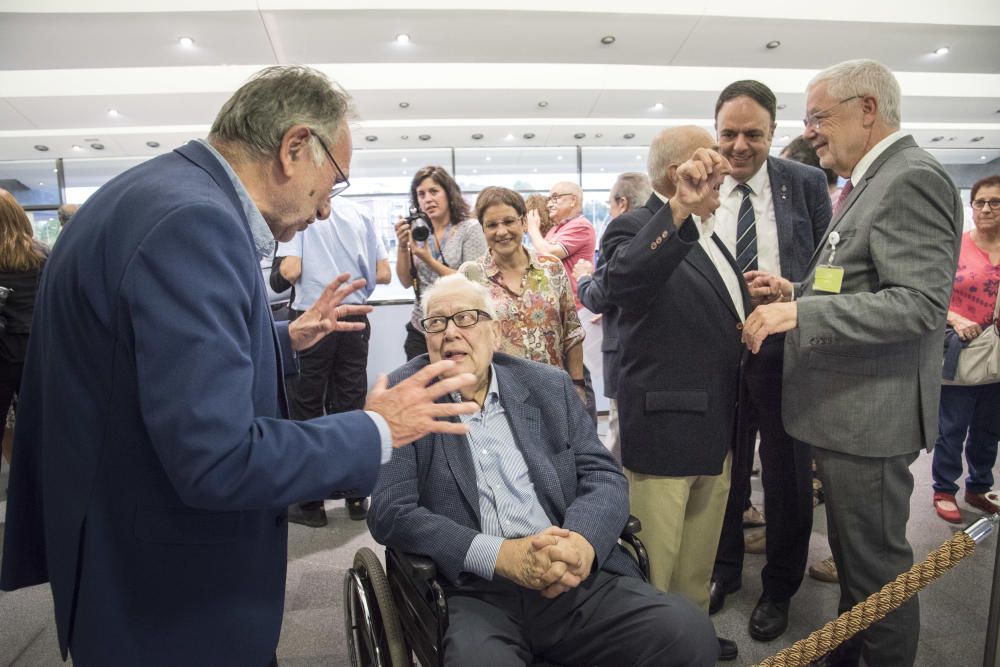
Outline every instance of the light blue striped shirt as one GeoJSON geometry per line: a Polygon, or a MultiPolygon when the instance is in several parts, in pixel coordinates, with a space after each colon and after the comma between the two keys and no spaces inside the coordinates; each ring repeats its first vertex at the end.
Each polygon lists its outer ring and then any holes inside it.
{"type": "Polygon", "coordinates": [[[462,415],[461,419],[470,429],[466,437],[475,466],[481,521],[481,533],[474,538],[464,560],[464,569],[485,579],[492,580],[500,547],[504,539],[513,539],[535,534],[553,525],[538,500],[523,454],[515,440],[499,396],[495,370],[491,365],[491,382],[482,410],[474,415],[462,415]]]}

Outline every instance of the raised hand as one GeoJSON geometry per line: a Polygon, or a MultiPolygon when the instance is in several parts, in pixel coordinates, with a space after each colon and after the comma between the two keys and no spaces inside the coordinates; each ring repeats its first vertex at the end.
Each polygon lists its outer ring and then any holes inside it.
{"type": "Polygon", "coordinates": [[[353,292],[365,286],[366,282],[363,278],[351,281],[349,272],[338,276],[328,284],[312,307],[291,323],[288,330],[291,341],[292,348],[297,351],[309,348],[331,332],[362,331],[366,325],[362,322],[352,322],[340,321],[341,317],[367,314],[372,311],[372,306],[356,304],[342,304],[343,299],[353,292]]]}
{"type": "Polygon", "coordinates": [[[573,267],[573,277],[578,281],[585,276],[591,276],[594,271],[594,264],[586,259],[579,259],[573,267]]]}
{"type": "MultiPolygon", "coordinates": [[[[718,189],[726,175],[732,172],[728,161],[716,151],[705,148],[698,148],[690,159],[677,167],[677,191],[674,198],[680,206],[688,212],[703,217],[711,216],[719,206],[720,200],[718,189]]],[[[678,224],[683,221],[674,221],[678,224]]]]}

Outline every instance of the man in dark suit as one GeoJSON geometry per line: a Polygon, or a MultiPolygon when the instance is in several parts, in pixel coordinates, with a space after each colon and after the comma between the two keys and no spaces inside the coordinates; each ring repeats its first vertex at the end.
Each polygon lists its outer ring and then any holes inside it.
{"type": "MultiPolygon", "coordinates": [[[[581,258],[573,267],[573,275],[577,282],[577,292],[580,302],[592,312],[600,314],[602,331],[601,345],[604,395],[609,399],[610,405],[608,426],[610,442],[609,448],[616,459],[620,460],[620,434],[617,404],[617,386],[619,375],[618,308],[607,300],[603,288],[603,268],[606,263],[602,256],[598,261],[598,279],[591,279],[595,272],[593,263],[581,258]]],[[[609,213],[612,220],[631,211],[641,208],[652,194],[652,188],[648,176],[638,172],[627,172],[619,175],[609,192],[609,213]]]]}
{"type": "Polygon", "coordinates": [[[464,432],[464,425],[434,419],[468,411],[476,406],[434,403],[437,397],[472,379],[464,374],[427,390],[426,383],[453,365],[450,361],[388,391],[382,377],[361,410],[300,422],[288,420],[282,384],[282,349],[304,350],[332,331],[358,330],[362,325],[337,319],[367,312],[367,306],[339,305],[346,295],[364,283],[339,276],[298,320],[276,331],[259,265],[274,244],[329,213],[329,198],[346,187],[352,151],[347,121],[351,98],[317,71],[296,67],[272,67],[256,75],[223,106],[206,141],[196,141],[125,172],[90,197],[64,231],[43,275],[26,364],[16,434],[0,586],[8,590],[51,580],[60,648],[82,667],[209,665],[263,666],[273,661],[282,619],[287,553],[287,505],[328,494],[365,495],[393,450],[431,431],[464,432]]]}
{"type": "MultiPolygon", "coordinates": [[[[767,520],[765,535],[767,561],[761,573],[762,593],[749,621],[749,635],[760,642],[774,640],[787,629],[790,600],[801,584],[806,564],[813,517],[811,455],[808,446],[798,443],[787,434],[781,420],[781,391],[783,338],[778,336],[768,341],[760,353],[749,358],[745,369],[738,445],[734,454],[731,488],[712,580],[710,614],[721,608],[726,595],[741,588],[744,550],[742,519],[749,492],[755,442],[759,430],[764,504],[767,520]]],[[[776,100],[772,91],[759,81],[745,80],[728,85],[718,97],[715,112],[719,151],[733,168],[720,187],[721,204],[715,215],[717,233],[735,258],[740,273],[761,269],[794,281],[802,279],[806,267],[830,221],[831,207],[823,171],[768,155],[775,127],[776,100]]]]}
{"type": "MultiPolygon", "coordinates": [[[[744,282],[727,250],[712,230],[712,213],[718,204],[718,192],[692,189],[681,177],[692,164],[703,172],[707,161],[716,183],[728,172],[728,163],[711,149],[716,141],[702,129],[689,126],[665,130],[654,138],[649,153],[649,174],[655,192],[644,207],[614,220],[603,235],[601,253],[607,263],[604,285],[608,299],[620,307],[621,372],[618,386],[623,464],[630,482],[630,511],[643,522],[643,535],[655,557],[650,580],[661,590],[681,593],[707,611],[712,568],[728,495],[741,365],[744,356],[737,333],[750,305],[744,282]],[[697,209],[683,203],[695,200],[697,209]],[[694,154],[700,158],[686,162],[694,154]]],[[[723,639],[723,658],[735,659],[736,645],[723,639]]]]}
{"type": "Polygon", "coordinates": [[[540,657],[563,664],[690,666],[714,664],[718,649],[707,616],[681,597],[664,594],[641,580],[638,569],[616,541],[627,516],[627,484],[616,463],[601,443],[568,375],[560,369],[494,352],[496,336],[495,312],[485,288],[459,274],[442,278],[423,295],[428,355],[417,357],[391,375],[391,382],[402,381],[438,359],[453,359],[478,380],[461,395],[482,407],[479,413],[461,419],[471,427],[466,437],[429,435],[399,453],[382,469],[370,504],[369,527],[379,543],[431,557],[444,577],[450,621],[444,639],[445,665],[525,665],[540,657]]]}
{"type": "MultiPolygon", "coordinates": [[[[783,416],[789,434],[812,445],[824,491],[830,542],[841,586],[840,612],[848,609],[912,566],[913,556],[906,535],[913,481],[909,468],[922,448],[931,449],[936,439],[944,328],[959,249],[964,210],[957,191],[941,165],[900,128],[900,88],[892,72],[873,60],[857,60],[840,63],[816,75],[808,86],[804,137],[816,147],[822,166],[850,179],[842,191],[830,228],[799,284],[768,274],[752,276],[751,289],[760,296],[769,295],[781,302],[760,306],[747,321],[742,336],[755,354],[770,335],[785,332],[783,416]]],[[[826,664],[857,666],[862,655],[867,665],[913,665],[921,626],[916,597],[825,659],[826,664]]]]}

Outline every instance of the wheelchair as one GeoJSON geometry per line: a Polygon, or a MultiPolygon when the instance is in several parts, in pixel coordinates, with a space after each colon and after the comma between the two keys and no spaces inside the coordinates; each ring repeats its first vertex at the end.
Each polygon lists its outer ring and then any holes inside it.
{"type": "MultiPolygon", "coordinates": [[[[437,578],[436,566],[431,559],[387,548],[385,570],[372,549],[363,546],[355,555],[352,568],[347,571],[344,580],[344,615],[350,664],[354,667],[395,667],[412,666],[414,656],[422,667],[443,666],[443,639],[448,626],[448,606],[443,589],[437,578]]],[[[637,534],[642,528],[638,518],[630,515],[619,540],[638,564],[646,580],[650,577],[648,554],[637,534]]]]}

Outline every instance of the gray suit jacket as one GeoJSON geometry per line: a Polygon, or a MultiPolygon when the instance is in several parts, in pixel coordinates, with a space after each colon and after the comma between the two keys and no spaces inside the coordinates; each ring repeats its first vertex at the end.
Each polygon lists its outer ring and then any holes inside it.
{"type": "Polygon", "coordinates": [[[963,211],[957,190],[939,163],[907,135],[890,146],[874,162],[840,208],[810,264],[805,280],[797,287],[798,327],[787,334],[785,342],[783,416],[788,433],[812,445],[857,456],[890,457],[932,448],[937,432],[944,327],[959,250],[963,211]],[[834,263],[845,270],[840,295],[818,292],[813,289],[816,265],[827,263],[830,251],[828,236],[833,229],[840,235],[834,263]]]}
{"type": "MultiPolygon", "coordinates": [[[[524,457],[537,496],[551,523],[582,534],[595,549],[595,567],[614,573],[639,576],[638,568],[616,542],[628,516],[628,485],[620,469],[598,438],[595,428],[565,371],[546,365],[495,352],[493,359],[501,400],[515,440],[524,457]]],[[[395,451],[390,462],[382,466],[371,500],[368,522],[372,535],[382,544],[433,558],[440,572],[455,584],[460,582],[465,556],[481,525],[475,466],[465,437],[433,434],[395,451]]],[[[428,355],[421,355],[390,374],[390,384],[397,383],[428,365],[428,355]]]]}

